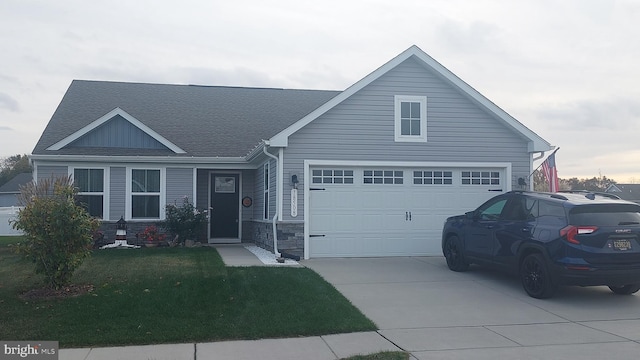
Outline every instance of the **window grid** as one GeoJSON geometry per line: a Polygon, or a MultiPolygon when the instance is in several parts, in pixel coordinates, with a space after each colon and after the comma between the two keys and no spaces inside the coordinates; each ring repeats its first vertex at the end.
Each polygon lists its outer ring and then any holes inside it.
{"type": "Polygon", "coordinates": [[[403,101],[400,103],[401,109],[401,136],[421,136],[420,128],[421,120],[420,102],[403,101]]]}
{"type": "Polygon", "coordinates": [[[363,175],[363,184],[403,184],[403,171],[393,170],[364,170],[363,175]]]}
{"type": "Polygon", "coordinates": [[[462,185],[500,185],[500,173],[493,171],[462,171],[462,185]]]}
{"type": "Polygon", "coordinates": [[[353,184],[354,182],[354,170],[322,169],[316,169],[312,171],[312,184],[353,184]]]}
{"type": "Polygon", "coordinates": [[[77,201],[84,207],[91,216],[100,218],[104,218],[104,169],[76,168],[78,169],[74,169],[74,184],[78,189],[77,201]]]}
{"type": "Polygon", "coordinates": [[[131,169],[131,214],[132,218],[145,218],[156,219],[160,218],[160,190],[161,174],[159,169],[131,169]]]}
{"type": "Polygon", "coordinates": [[[452,171],[444,171],[438,170],[436,171],[426,170],[424,171],[413,171],[414,184],[429,185],[452,185],[452,171]]]}

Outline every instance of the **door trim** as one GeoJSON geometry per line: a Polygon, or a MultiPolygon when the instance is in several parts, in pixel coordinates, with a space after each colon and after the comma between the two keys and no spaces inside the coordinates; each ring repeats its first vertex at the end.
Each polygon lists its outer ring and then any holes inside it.
{"type": "MultiPolygon", "coordinates": [[[[230,171],[216,170],[209,172],[208,181],[208,200],[207,200],[209,212],[211,214],[212,205],[211,201],[212,189],[212,178],[218,174],[230,174],[238,176],[238,201],[240,202],[243,197],[242,190],[243,186],[242,171],[230,171]]],[[[209,244],[226,243],[240,243],[242,238],[242,205],[239,203],[238,210],[238,238],[211,238],[211,216],[209,216],[207,224],[207,238],[209,244]]]]}

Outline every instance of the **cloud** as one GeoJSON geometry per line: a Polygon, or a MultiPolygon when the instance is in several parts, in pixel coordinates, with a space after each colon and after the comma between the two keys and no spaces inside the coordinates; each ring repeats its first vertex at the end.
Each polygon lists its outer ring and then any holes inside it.
{"type": "Polygon", "coordinates": [[[0,108],[3,108],[13,112],[18,112],[19,110],[19,105],[17,101],[10,96],[4,93],[0,92],[0,108]]]}
{"type": "Polygon", "coordinates": [[[639,129],[640,125],[640,102],[633,99],[623,98],[600,100],[582,100],[574,102],[555,104],[548,104],[541,106],[537,113],[537,117],[543,120],[553,128],[560,130],[570,130],[574,129],[598,131],[599,130],[627,131],[631,129],[639,129]]]}
{"type": "Polygon", "coordinates": [[[15,130],[10,127],[1,125],[0,125],[0,131],[12,131],[15,130]]]}

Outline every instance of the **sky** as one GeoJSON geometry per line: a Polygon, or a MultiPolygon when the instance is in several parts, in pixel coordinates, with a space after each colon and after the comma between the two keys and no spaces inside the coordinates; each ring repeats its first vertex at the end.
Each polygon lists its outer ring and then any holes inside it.
{"type": "Polygon", "coordinates": [[[172,1],[1,0],[0,11],[0,158],[30,153],[73,79],[158,83],[338,90],[346,89],[412,45],[416,45],[494,103],[559,149],[555,157],[560,178],[605,176],[620,183],[640,183],[640,15],[640,0],[361,0],[242,0],[172,1]]]}

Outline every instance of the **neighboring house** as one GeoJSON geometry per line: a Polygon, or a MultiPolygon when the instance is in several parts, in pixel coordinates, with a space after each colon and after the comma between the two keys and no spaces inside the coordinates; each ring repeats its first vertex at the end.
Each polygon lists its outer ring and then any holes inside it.
{"type": "Polygon", "coordinates": [[[640,184],[611,184],[604,192],[612,193],[616,195],[625,200],[632,201],[640,204],[640,184]]]}
{"type": "Polygon", "coordinates": [[[164,219],[164,204],[181,203],[183,196],[194,199],[197,208],[211,210],[206,242],[213,243],[252,242],[272,250],[276,232],[278,250],[308,257],[408,256],[440,254],[440,233],[445,217],[473,209],[488,198],[518,186],[518,178],[527,179],[532,170],[533,157],[551,149],[550,144],[498,107],[414,45],[344,91],[290,90],[281,89],[125,83],[94,81],[73,81],[32,153],[35,178],[73,175],[92,213],[112,226],[122,215],[132,228],[164,219]]]}
{"type": "Polygon", "coordinates": [[[6,183],[0,186],[0,236],[15,235],[21,235],[22,232],[14,229],[9,222],[15,220],[21,205],[18,200],[18,196],[20,192],[20,186],[26,184],[32,180],[32,173],[22,173],[17,175],[6,183]]]}
{"type": "Polygon", "coordinates": [[[24,185],[32,180],[32,173],[20,173],[6,183],[0,186],[0,207],[4,207],[19,206],[18,196],[20,192],[20,186],[24,185]]]}

